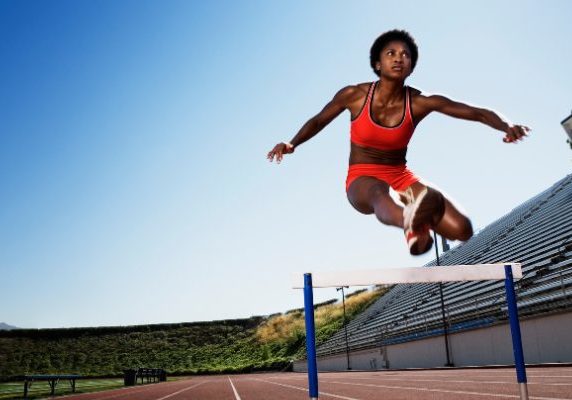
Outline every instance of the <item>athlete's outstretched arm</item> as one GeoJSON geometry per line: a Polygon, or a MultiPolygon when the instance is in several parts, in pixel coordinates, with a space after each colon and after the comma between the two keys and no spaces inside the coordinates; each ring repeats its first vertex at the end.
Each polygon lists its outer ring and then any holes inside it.
{"type": "Polygon", "coordinates": [[[349,86],[340,90],[333,98],[320,112],[306,122],[292,139],[289,143],[278,143],[267,155],[267,159],[272,162],[275,158],[278,164],[281,162],[284,154],[288,154],[293,153],[296,147],[312,138],[344,111],[347,107],[347,104],[356,93],[357,88],[354,86],[349,86]]]}
{"type": "Polygon", "coordinates": [[[529,127],[512,123],[498,113],[488,109],[476,107],[463,103],[454,101],[444,96],[438,95],[431,95],[424,98],[421,102],[428,112],[435,111],[457,118],[480,122],[505,133],[503,140],[506,143],[513,143],[523,139],[531,131],[529,127]]]}

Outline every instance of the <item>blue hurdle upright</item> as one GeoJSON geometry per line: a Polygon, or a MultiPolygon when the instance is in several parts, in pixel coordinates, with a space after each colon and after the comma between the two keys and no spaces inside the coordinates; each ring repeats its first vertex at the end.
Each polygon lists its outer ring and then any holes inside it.
{"type": "Polygon", "coordinates": [[[294,288],[304,288],[304,294],[307,356],[309,391],[310,400],[317,400],[319,396],[317,360],[316,354],[313,293],[313,288],[349,286],[366,286],[382,284],[477,281],[488,280],[504,280],[517,379],[521,400],[528,400],[527,380],[515,292],[513,280],[522,278],[521,264],[516,263],[508,264],[490,264],[403,268],[372,270],[366,270],[347,272],[329,272],[307,273],[303,274],[303,281],[300,280],[301,274],[294,276],[294,288]]]}

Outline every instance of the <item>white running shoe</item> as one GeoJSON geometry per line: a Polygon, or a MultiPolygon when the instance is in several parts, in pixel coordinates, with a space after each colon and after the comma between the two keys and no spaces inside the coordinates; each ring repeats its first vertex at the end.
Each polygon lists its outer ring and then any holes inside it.
{"type": "Polygon", "coordinates": [[[405,235],[410,254],[413,255],[419,255],[423,254],[427,252],[432,248],[433,240],[431,236],[429,228],[425,228],[424,230],[420,231],[414,231],[409,228],[405,230],[405,235]]]}
{"type": "Polygon", "coordinates": [[[433,188],[426,187],[416,196],[414,196],[412,188],[408,187],[404,192],[400,193],[402,200],[405,204],[403,215],[404,219],[404,228],[409,228],[414,231],[423,230],[426,225],[431,228],[438,224],[443,216],[445,209],[445,202],[442,194],[433,188]]]}

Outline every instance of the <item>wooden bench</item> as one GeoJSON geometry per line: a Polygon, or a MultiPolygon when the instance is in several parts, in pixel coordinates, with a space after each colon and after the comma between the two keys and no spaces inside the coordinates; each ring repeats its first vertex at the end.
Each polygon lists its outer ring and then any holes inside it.
{"type": "Polygon", "coordinates": [[[33,382],[38,381],[47,381],[50,386],[51,390],[51,395],[54,396],[56,387],[60,380],[68,380],[70,383],[73,392],[75,393],[76,379],[81,378],[81,375],[24,375],[24,398],[27,398],[28,394],[29,388],[31,388],[33,382]]]}

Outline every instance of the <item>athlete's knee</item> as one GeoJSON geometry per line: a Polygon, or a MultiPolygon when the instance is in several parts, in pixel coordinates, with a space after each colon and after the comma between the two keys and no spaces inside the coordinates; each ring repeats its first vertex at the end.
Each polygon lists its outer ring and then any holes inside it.
{"type": "Polygon", "coordinates": [[[456,214],[446,213],[441,222],[436,228],[437,233],[450,240],[468,241],[473,235],[473,230],[471,221],[465,216],[461,214],[456,214]]]}
{"type": "Polygon", "coordinates": [[[470,239],[473,235],[473,230],[471,221],[468,218],[464,217],[460,222],[457,231],[457,240],[464,241],[466,241],[470,239]]]}
{"type": "Polygon", "coordinates": [[[460,240],[466,241],[470,239],[473,235],[474,233],[471,221],[467,219],[467,223],[464,230],[463,231],[462,239],[460,240]]]}
{"type": "Polygon", "coordinates": [[[358,197],[357,199],[352,196],[348,195],[348,200],[352,207],[361,214],[368,215],[372,214],[374,211],[370,204],[368,204],[368,202],[361,200],[358,197]]]}

